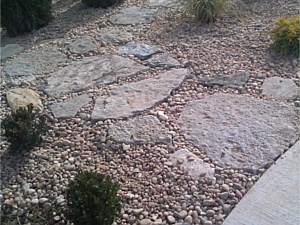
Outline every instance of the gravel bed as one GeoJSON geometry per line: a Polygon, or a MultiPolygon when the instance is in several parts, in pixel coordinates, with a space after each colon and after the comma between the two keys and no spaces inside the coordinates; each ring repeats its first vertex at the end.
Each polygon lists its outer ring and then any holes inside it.
{"type": "MultiPolygon", "coordinates": [[[[260,177],[265,169],[261,169],[257,174],[221,167],[210,159],[203,151],[186,142],[175,122],[178,118],[186,102],[192,99],[199,99],[217,92],[242,94],[258,98],[264,98],[261,94],[261,85],[266,77],[277,76],[293,79],[299,86],[299,78],[296,73],[299,69],[299,63],[296,59],[277,57],[269,48],[271,42],[268,32],[277,18],[282,15],[297,15],[298,0],[246,1],[246,12],[240,21],[229,15],[215,24],[202,26],[182,16],[175,10],[149,24],[140,24],[132,26],[121,26],[120,29],[132,33],[136,42],[158,45],[162,47],[165,53],[180,61],[183,67],[188,68],[193,77],[186,80],[180,88],[174,91],[167,101],[142,114],[154,115],[163,110],[165,117],[160,122],[167,127],[172,139],[172,144],[146,145],[128,145],[115,143],[107,138],[107,128],[117,120],[110,120],[94,123],[90,121],[90,115],[93,108],[92,102],[81,109],[74,119],[55,119],[48,106],[78,94],[70,94],[58,99],[46,96],[39,88],[47,74],[40,76],[31,82],[25,77],[13,78],[1,77],[1,118],[10,111],[6,101],[5,93],[8,88],[21,85],[38,91],[42,97],[45,113],[51,128],[41,147],[35,148],[25,156],[11,156],[5,151],[9,145],[2,137],[0,142],[1,168],[1,191],[0,198],[3,210],[22,216],[31,217],[30,209],[39,206],[47,211],[52,206],[65,204],[64,194],[69,182],[74,178],[77,168],[100,172],[109,175],[120,184],[120,194],[123,198],[123,209],[114,224],[157,224],[189,224],[220,225],[233,208],[260,177]],[[197,181],[170,164],[169,155],[182,148],[187,148],[215,169],[215,176],[211,178],[203,177],[197,181]],[[250,79],[242,89],[238,90],[222,87],[203,87],[197,83],[197,78],[205,76],[229,75],[241,71],[249,71],[250,79]]],[[[2,44],[17,43],[25,47],[26,52],[38,47],[50,47],[55,46],[68,55],[68,63],[87,56],[115,52],[116,46],[97,44],[97,52],[86,55],[76,55],[67,51],[65,45],[79,37],[85,35],[95,37],[101,28],[114,26],[107,20],[125,6],[148,6],[147,0],[126,1],[119,6],[104,10],[87,8],[78,1],[70,0],[62,0],[53,2],[55,19],[50,25],[33,33],[14,38],[2,37],[2,44]]],[[[119,79],[117,83],[95,87],[79,93],[88,93],[94,98],[106,94],[113,88],[120,85],[153,77],[166,70],[151,69],[134,77],[119,79]]],[[[58,224],[67,224],[63,215],[55,214],[52,219],[58,224]]],[[[287,101],[289,105],[294,105],[296,101],[287,101]]]]}

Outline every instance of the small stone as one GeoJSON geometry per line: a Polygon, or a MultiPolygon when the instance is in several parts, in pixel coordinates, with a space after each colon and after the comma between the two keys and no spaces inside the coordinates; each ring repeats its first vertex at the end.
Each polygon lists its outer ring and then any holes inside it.
{"type": "Polygon", "coordinates": [[[72,171],[76,170],[76,166],[74,165],[65,165],[64,168],[66,171],[72,171]]]}
{"type": "Polygon", "coordinates": [[[227,184],[222,184],[221,188],[222,186],[222,190],[229,191],[230,188],[229,187],[227,184]]]}
{"type": "Polygon", "coordinates": [[[53,218],[55,221],[60,221],[60,215],[59,217],[58,215],[53,218]]]}
{"type": "Polygon", "coordinates": [[[34,205],[39,203],[39,200],[37,198],[33,198],[31,201],[32,205],[33,203],[34,205]]]}
{"type": "Polygon", "coordinates": [[[214,224],[210,221],[206,221],[202,224],[205,225],[211,225],[214,224]]]}
{"type": "Polygon", "coordinates": [[[214,206],[215,204],[215,200],[211,199],[207,199],[203,201],[203,206],[214,206]]]}
{"type": "Polygon", "coordinates": [[[167,216],[167,222],[170,224],[174,224],[176,221],[174,217],[172,216],[167,216]]]}
{"type": "Polygon", "coordinates": [[[238,190],[235,191],[236,196],[240,199],[243,197],[243,194],[238,190]]]}
{"type": "Polygon", "coordinates": [[[123,144],[122,147],[124,151],[125,151],[129,150],[131,146],[129,145],[123,144]]]}
{"type": "Polygon", "coordinates": [[[152,177],[152,182],[153,184],[157,184],[158,180],[157,177],[152,177]]]}
{"type": "Polygon", "coordinates": [[[133,213],[137,215],[138,215],[142,212],[143,212],[144,209],[142,208],[138,208],[140,209],[133,209],[133,213]]]}
{"type": "Polygon", "coordinates": [[[187,223],[192,224],[193,223],[193,219],[191,215],[189,215],[185,217],[184,221],[187,223]]]}
{"type": "Polygon", "coordinates": [[[151,225],[152,223],[153,222],[149,219],[144,219],[140,221],[139,224],[142,225],[151,225]]]}
{"type": "Polygon", "coordinates": [[[50,210],[52,205],[50,204],[52,203],[47,202],[46,203],[45,202],[43,206],[44,210],[48,211],[49,210],[50,210]]]}
{"type": "Polygon", "coordinates": [[[40,204],[43,204],[48,201],[48,198],[40,198],[39,201],[40,204]]]}
{"type": "Polygon", "coordinates": [[[211,217],[215,215],[215,211],[213,210],[207,210],[206,212],[206,216],[211,217]]]}
{"type": "Polygon", "coordinates": [[[231,205],[227,204],[224,204],[223,206],[223,210],[225,214],[228,214],[231,210],[231,205]]]}
{"type": "Polygon", "coordinates": [[[224,192],[220,193],[219,197],[224,200],[226,200],[227,199],[229,195],[228,192],[224,192]]]}
{"type": "Polygon", "coordinates": [[[184,219],[188,214],[186,210],[182,210],[180,213],[177,213],[177,217],[180,219],[184,219]]]}

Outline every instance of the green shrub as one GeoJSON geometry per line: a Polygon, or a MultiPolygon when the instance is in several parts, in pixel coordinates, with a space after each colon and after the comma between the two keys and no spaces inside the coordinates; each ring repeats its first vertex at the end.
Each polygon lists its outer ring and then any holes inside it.
{"type": "Polygon", "coordinates": [[[271,32],[271,37],[273,41],[272,46],[272,48],[276,50],[278,52],[284,55],[291,55],[298,56],[299,58],[299,54],[300,48],[299,50],[300,42],[300,17],[298,16],[293,16],[289,18],[283,17],[281,17],[276,21],[274,29],[271,32]]]}
{"type": "Polygon", "coordinates": [[[1,0],[1,27],[5,28],[9,36],[14,36],[28,32],[38,29],[48,24],[53,18],[51,12],[51,0],[1,0]]]}
{"type": "Polygon", "coordinates": [[[119,1],[117,0],[81,0],[81,2],[90,7],[94,7],[96,8],[100,7],[103,8],[107,8],[114,5],[119,1]]]}
{"type": "Polygon", "coordinates": [[[79,171],[79,172],[75,177],[74,181],[71,182],[67,191],[67,218],[76,225],[101,225],[111,225],[113,222],[115,217],[121,208],[121,203],[120,198],[117,194],[118,189],[117,185],[113,183],[109,177],[104,175],[93,172],[84,171],[84,172],[79,171]]]}
{"type": "Polygon", "coordinates": [[[12,112],[11,115],[7,115],[2,121],[1,126],[4,131],[4,135],[11,144],[11,149],[14,153],[27,151],[31,149],[32,147],[37,146],[41,143],[42,139],[42,135],[46,132],[48,128],[46,124],[46,120],[44,116],[40,116],[38,117],[36,112],[33,112],[33,105],[31,104],[26,108],[28,109],[20,108],[14,112],[12,112]]]}
{"type": "Polygon", "coordinates": [[[226,0],[174,0],[177,2],[182,5],[185,9],[186,13],[193,16],[199,21],[203,23],[208,23],[215,22],[216,18],[223,12],[225,11],[226,5],[226,0]]]}

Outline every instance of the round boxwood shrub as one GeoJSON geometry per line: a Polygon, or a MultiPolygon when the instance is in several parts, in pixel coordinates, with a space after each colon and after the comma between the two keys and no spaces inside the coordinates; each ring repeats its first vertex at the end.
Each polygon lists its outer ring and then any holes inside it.
{"type": "Polygon", "coordinates": [[[90,7],[93,7],[98,8],[98,7],[102,8],[106,8],[110,7],[114,5],[119,1],[117,0],[81,0],[81,2],[90,7]]]}
{"type": "Polygon", "coordinates": [[[79,171],[72,182],[71,182],[67,191],[67,210],[66,215],[68,219],[76,225],[111,225],[113,222],[115,217],[121,208],[121,201],[120,197],[117,193],[118,189],[117,185],[111,181],[110,177],[100,174],[93,172],[83,171],[79,171]]]}
{"type": "Polygon", "coordinates": [[[52,4],[51,0],[1,0],[1,27],[5,28],[9,36],[14,36],[35,30],[40,28],[48,24],[52,19],[51,8],[52,4]]]}
{"type": "Polygon", "coordinates": [[[12,153],[18,153],[25,152],[31,149],[32,147],[37,146],[42,142],[42,135],[46,133],[48,129],[45,116],[39,115],[33,111],[33,105],[31,104],[24,108],[20,108],[10,114],[6,115],[1,124],[1,128],[3,129],[3,134],[11,144],[10,147],[12,153]]]}

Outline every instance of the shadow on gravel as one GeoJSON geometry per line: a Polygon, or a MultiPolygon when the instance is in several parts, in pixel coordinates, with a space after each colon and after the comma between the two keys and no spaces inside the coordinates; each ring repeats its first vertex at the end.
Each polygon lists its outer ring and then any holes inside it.
{"type": "MultiPolygon", "coordinates": [[[[86,6],[78,0],[57,0],[59,1],[54,1],[52,7],[54,19],[49,25],[33,32],[15,37],[7,37],[2,31],[1,38],[1,46],[8,44],[16,43],[20,44],[27,43],[28,47],[31,47],[43,40],[62,38],[65,34],[78,27],[84,27],[88,24],[100,19],[106,14],[113,10],[117,6],[106,9],[86,7],[86,6]]],[[[99,21],[99,27],[106,26],[99,21]]]]}

